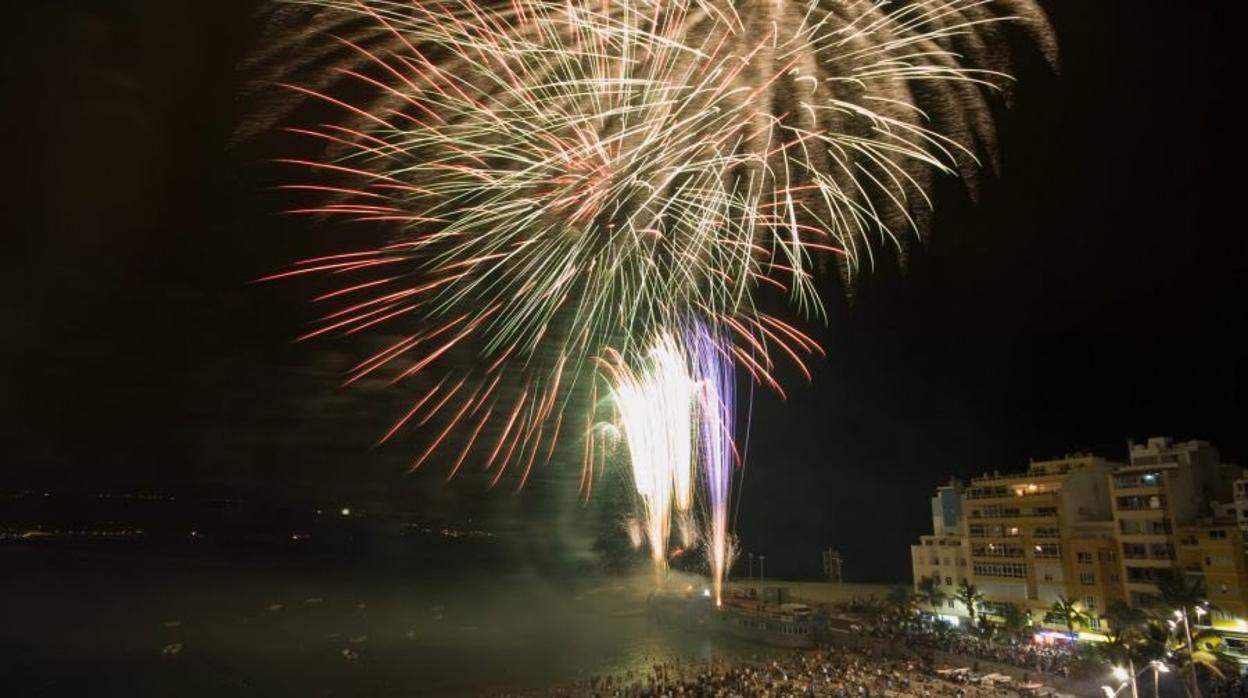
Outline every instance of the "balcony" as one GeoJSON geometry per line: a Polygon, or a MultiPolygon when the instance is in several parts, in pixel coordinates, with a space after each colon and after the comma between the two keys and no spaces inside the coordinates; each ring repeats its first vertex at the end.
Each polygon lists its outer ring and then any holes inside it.
{"type": "Polygon", "coordinates": [[[1171,544],[1156,543],[1152,544],[1132,543],[1123,543],[1122,548],[1123,559],[1132,560],[1171,561],[1175,559],[1174,548],[1171,544]]]}
{"type": "Polygon", "coordinates": [[[1167,498],[1163,495],[1141,495],[1139,496],[1121,496],[1116,498],[1116,503],[1118,511],[1165,511],[1167,504],[1167,498]]]}
{"type": "Polygon", "coordinates": [[[1024,558],[1024,552],[1022,547],[1006,545],[989,544],[987,545],[977,545],[972,548],[972,556],[982,558],[1024,558]]]}
{"type": "Polygon", "coordinates": [[[971,510],[967,519],[998,519],[1021,518],[1051,518],[1057,516],[1057,507],[1009,507],[988,506],[971,510]]]}
{"type": "Polygon", "coordinates": [[[1056,544],[1039,544],[1034,546],[1033,551],[1033,558],[1038,559],[1061,559],[1061,553],[1060,546],[1056,544]]]}
{"type": "Polygon", "coordinates": [[[1158,488],[1163,486],[1165,480],[1161,473],[1152,472],[1146,473],[1117,476],[1113,477],[1113,485],[1115,489],[1125,489],[1158,488]]]}
{"type": "Polygon", "coordinates": [[[1028,484],[1004,485],[973,487],[966,490],[965,497],[969,500],[1029,497],[1051,495],[1060,492],[1060,485],[1055,483],[1047,483],[1043,484],[1027,483],[1028,484]]]}
{"type": "Polygon", "coordinates": [[[1020,537],[1021,531],[1019,527],[1015,526],[1007,526],[991,524],[973,524],[968,526],[968,533],[970,538],[1015,538],[1020,537]]]}
{"type": "Polygon", "coordinates": [[[1125,536],[1163,536],[1170,535],[1173,530],[1168,520],[1134,519],[1124,519],[1120,521],[1120,533],[1125,536]]]}

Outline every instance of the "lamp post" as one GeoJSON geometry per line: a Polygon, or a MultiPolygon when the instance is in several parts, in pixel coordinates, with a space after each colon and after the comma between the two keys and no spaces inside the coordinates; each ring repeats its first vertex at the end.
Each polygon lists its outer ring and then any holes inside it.
{"type": "Polygon", "coordinates": [[[1159,696],[1159,673],[1169,673],[1169,668],[1165,663],[1159,660],[1150,660],[1150,667],[1152,668],[1154,681],[1153,680],[1154,691],[1153,696],[1156,698],[1159,696]]]}
{"type": "Polygon", "coordinates": [[[751,583],[753,582],[753,561],[754,555],[751,551],[747,553],[748,559],[748,577],[751,583]]]}
{"type": "Polygon", "coordinates": [[[1110,686],[1101,686],[1102,690],[1106,693],[1108,698],[1115,698],[1122,689],[1130,685],[1132,698],[1138,698],[1137,674],[1134,668],[1133,660],[1128,657],[1128,668],[1118,666],[1112,667],[1112,676],[1117,680],[1121,682],[1116,690],[1111,690],[1110,686]]]}
{"type": "Polygon", "coordinates": [[[1174,612],[1176,617],[1183,623],[1188,653],[1188,668],[1191,675],[1191,681],[1194,698],[1201,698],[1199,686],[1199,682],[1197,678],[1194,657],[1194,650],[1189,619],[1186,610],[1186,606],[1181,609],[1174,612]]]}
{"type": "Polygon", "coordinates": [[[1103,685],[1101,687],[1107,698],[1116,698],[1119,693],[1128,685],[1129,673],[1124,667],[1116,666],[1112,668],[1111,674],[1119,683],[1117,689],[1113,689],[1111,686],[1103,685]]]}
{"type": "Polygon", "coordinates": [[[760,575],[759,579],[761,585],[765,580],[765,556],[761,555],[759,556],[760,570],[760,575]]]}

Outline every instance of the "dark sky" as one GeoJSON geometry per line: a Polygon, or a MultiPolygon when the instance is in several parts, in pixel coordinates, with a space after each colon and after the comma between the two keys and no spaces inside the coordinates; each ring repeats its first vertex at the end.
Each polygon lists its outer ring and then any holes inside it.
{"type": "MultiPolygon", "coordinates": [[[[858,579],[898,579],[908,575],[908,543],[928,527],[927,496],[950,476],[1022,468],[1026,461],[1083,449],[1122,459],[1127,438],[1162,434],[1213,441],[1230,460],[1248,464],[1244,393],[1245,244],[1234,217],[1242,207],[1232,180],[1230,17],[1219,3],[1049,1],[1063,55],[1057,75],[1035,59],[1023,66],[1014,105],[1002,115],[1002,169],[987,177],[975,204],[955,181],[942,185],[931,240],[902,271],[888,263],[860,280],[851,300],[832,296],[830,325],[819,332],[829,352],[809,386],[793,380],[788,403],[757,393],[739,528],[746,548],[768,555],[768,571],[817,571],[821,546],[839,546],[858,579]]],[[[247,282],[324,246],[326,232],[276,214],[264,145],[228,146],[244,109],[236,65],[254,35],[247,3],[84,2],[8,3],[3,120],[9,155],[0,303],[0,485],[201,490],[239,489],[268,495],[412,497],[412,506],[504,508],[521,516],[563,495],[491,493],[440,483],[440,476],[399,476],[411,453],[370,446],[396,412],[388,401],[335,389],[336,377],[355,354],[344,344],[290,344],[312,315],[301,288],[247,282]]],[[[561,510],[558,526],[577,526],[576,513],[561,510]]]]}

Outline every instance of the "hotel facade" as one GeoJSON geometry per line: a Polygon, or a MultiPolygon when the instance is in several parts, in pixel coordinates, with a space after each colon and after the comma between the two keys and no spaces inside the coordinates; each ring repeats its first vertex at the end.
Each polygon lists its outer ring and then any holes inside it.
{"type": "Polygon", "coordinates": [[[1248,481],[1241,468],[1221,463],[1217,450],[1204,441],[1175,442],[1167,438],[1150,438],[1143,444],[1128,443],[1128,461],[1123,463],[1084,453],[1031,463],[1021,473],[986,473],[965,484],[955,480],[938,488],[931,501],[934,529],[911,548],[915,590],[924,578],[936,577],[941,603],[924,609],[957,623],[966,621],[970,613],[955,597],[964,580],[984,595],[980,614],[1000,621],[1003,608],[1011,604],[1028,611],[1036,626],[1066,632],[1066,623],[1051,610],[1059,598],[1073,601],[1090,619],[1079,629],[1093,640],[1106,629],[1101,616],[1116,599],[1138,606],[1146,605],[1158,594],[1154,582],[1159,570],[1176,569],[1203,582],[1214,611],[1204,622],[1227,634],[1230,641],[1248,643],[1248,563],[1244,548],[1248,529],[1248,481]]]}

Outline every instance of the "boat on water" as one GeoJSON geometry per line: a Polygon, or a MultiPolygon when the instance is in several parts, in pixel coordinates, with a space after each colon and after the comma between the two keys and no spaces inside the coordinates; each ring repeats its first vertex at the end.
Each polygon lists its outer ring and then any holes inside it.
{"type": "Polygon", "coordinates": [[[718,607],[710,598],[692,593],[684,594],[653,594],[649,600],[650,607],[661,619],[701,626],[709,630],[764,644],[793,648],[814,647],[816,622],[813,611],[809,606],[799,603],[777,603],[747,598],[728,598],[718,607]]]}

